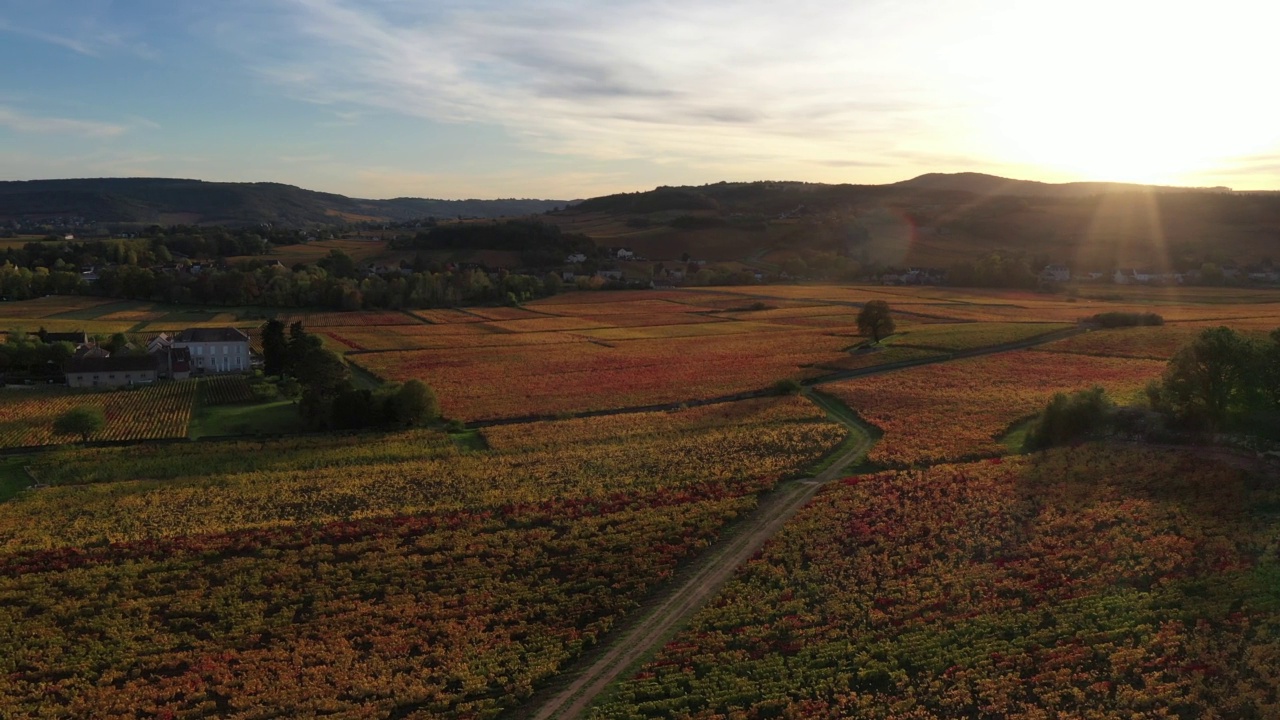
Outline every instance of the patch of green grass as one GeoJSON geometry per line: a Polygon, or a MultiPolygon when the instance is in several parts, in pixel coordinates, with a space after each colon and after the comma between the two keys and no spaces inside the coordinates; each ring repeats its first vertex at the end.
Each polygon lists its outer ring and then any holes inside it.
{"type": "Polygon", "coordinates": [[[1012,425],[999,439],[999,443],[1005,447],[1008,454],[1021,454],[1025,452],[1025,445],[1027,437],[1035,419],[1033,416],[1019,421],[1012,425]]]}
{"type": "Polygon", "coordinates": [[[284,434],[300,432],[305,429],[296,405],[291,400],[286,399],[260,404],[239,404],[212,406],[197,404],[192,415],[189,434],[192,439],[209,436],[274,434],[284,434]]]}
{"type": "Polygon", "coordinates": [[[358,389],[372,390],[376,390],[382,387],[382,381],[376,376],[364,368],[353,362],[348,362],[347,365],[350,371],[352,384],[358,389]]]}
{"type": "MultiPolygon", "coordinates": [[[[876,440],[882,435],[877,429],[865,422],[851,409],[843,403],[831,396],[820,392],[810,390],[804,394],[825,412],[832,420],[845,426],[849,430],[846,439],[836,448],[807,469],[806,473],[811,476],[818,476],[847,452],[869,439],[876,440]]],[[[850,466],[850,470],[859,467],[866,462],[865,455],[850,466]]]]}
{"type": "Polygon", "coordinates": [[[6,501],[14,497],[21,491],[30,486],[33,482],[23,469],[24,465],[29,462],[30,458],[23,456],[17,456],[0,459],[0,502],[6,501]]]}
{"type": "Polygon", "coordinates": [[[482,433],[478,430],[473,429],[460,432],[453,432],[449,433],[450,440],[460,449],[464,451],[480,452],[488,450],[488,445],[482,433]]]}

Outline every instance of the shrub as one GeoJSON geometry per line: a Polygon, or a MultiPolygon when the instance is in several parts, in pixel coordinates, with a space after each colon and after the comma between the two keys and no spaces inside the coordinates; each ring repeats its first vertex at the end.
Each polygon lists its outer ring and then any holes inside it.
{"type": "Polygon", "coordinates": [[[256,383],[250,386],[250,391],[254,401],[260,403],[270,402],[279,399],[280,393],[278,389],[275,385],[268,383],[256,383]]]}
{"type": "Polygon", "coordinates": [[[791,378],[787,378],[779,381],[772,386],[773,393],[777,395],[796,395],[803,391],[803,387],[799,381],[791,378]]]}
{"type": "Polygon", "coordinates": [[[1164,324],[1163,317],[1155,313],[1117,312],[1098,313],[1087,320],[1104,328],[1132,327],[1141,326],[1159,326],[1164,324]]]}
{"type": "Polygon", "coordinates": [[[1056,393],[1045,409],[1034,421],[1026,439],[1026,449],[1037,450],[1061,444],[1103,431],[1110,425],[1114,407],[1101,386],[1068,395],[1064,393],[1056,393]]]}

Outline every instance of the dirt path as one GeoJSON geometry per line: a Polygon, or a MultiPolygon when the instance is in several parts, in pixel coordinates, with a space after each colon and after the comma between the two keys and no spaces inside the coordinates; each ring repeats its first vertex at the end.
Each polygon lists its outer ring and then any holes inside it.
{"type": "MultiPolygon", "coordinates": [[[[849,426],[863,439],[853,446],[844,448],[834,462],[815,477],[786,482],[762,499],[756,509],[740,522],[707,552],[693,560],[682,579],[664,590],[620,630],[605,638],[599,651],[583,658],[585,667],[567,670],[568,683],[534,697],[519,716],[541,720],[549,718],[575,718],[582,714],[611,683],[659,647],[713,597],[732,575],[772,537],[828,482],[842,476],[845,470],[865,455],[874,441],[861,427],[849,426]]],[[[833,419],[848,425],[846,419],[832,414],[833,419]]]]}

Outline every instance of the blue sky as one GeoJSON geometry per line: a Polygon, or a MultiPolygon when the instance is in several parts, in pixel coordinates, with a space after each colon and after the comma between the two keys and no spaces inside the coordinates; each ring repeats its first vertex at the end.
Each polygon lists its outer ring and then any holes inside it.
{"type": "Polygon", "coordinates": [[[1040,180],[1122,180],[1280,189],[1280,95],[1271,89],[1272,31],[1280,22],[1273,4],[1236,0],[1202,3],[1081,0],[1069,4],[1004,0],[889,1],[633,0],[211,0],[205,3],[138,0],[0,0],[0,179],[118,176],[168,176],[241,181],[268,180],[363,197],[580,197],[678,184],[760,179],[887,183],[930,171],[981,171],[1040,180]]]}

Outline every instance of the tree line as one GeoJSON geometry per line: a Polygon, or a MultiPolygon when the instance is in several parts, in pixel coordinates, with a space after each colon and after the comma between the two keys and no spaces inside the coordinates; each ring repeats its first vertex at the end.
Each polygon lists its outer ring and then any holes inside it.
{"type": "Polygon", "coordinates": [[[1071,394],[1058,393],[1032,423],[1027,436],[1025,449],[1040,449],[1118,430],[1146,436],[1170,436],[1224,432],[1280,440],[1280,328],[1263,338],[1248,337],[1226,327],[1204,329],[1190,344],[1179,350],[1169,362],[1160,380],[1150,382],[1145,391],[1147,407],[1118,408],[1100,386],[1071,394]]]}
{"type": "Polygon", "coordinates": [[[280,377],[281,391],[298,397],[299,410],[308,425],[317,430],[381,427],[413,427],[439,419],[439,402],[433,391],[420,380],[414,379],[401,384],[384,385],[375,390],[358,388],[352,381],[350,369],[339,355],[324,348],[321,338],[306,332],[301,322],[290,324],[287,333],[283,322],[272,319],[262,327],[264,375],[280,377]]]}

